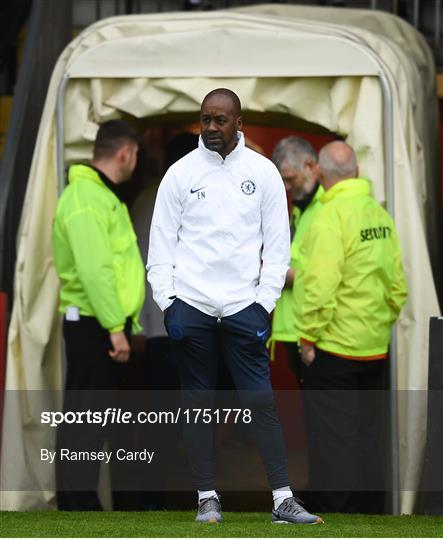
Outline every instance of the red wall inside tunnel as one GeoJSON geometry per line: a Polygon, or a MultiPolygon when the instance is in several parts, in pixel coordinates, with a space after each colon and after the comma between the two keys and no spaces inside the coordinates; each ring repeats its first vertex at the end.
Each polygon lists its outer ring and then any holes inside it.
{"type": "Polygon", "coordinates": [[[271,157],[273,149],[280,139],[293,135],[299,136],[309,141],[316,150],[318,151],[327,143],[337,138],[333,134],[323,135],[325,134],[319,135],[291,130],[283,128],[278,128],[258,126],[244,125],[242,129],[246,137],[262,148],[265,155],[269,158],[271,157]]]}

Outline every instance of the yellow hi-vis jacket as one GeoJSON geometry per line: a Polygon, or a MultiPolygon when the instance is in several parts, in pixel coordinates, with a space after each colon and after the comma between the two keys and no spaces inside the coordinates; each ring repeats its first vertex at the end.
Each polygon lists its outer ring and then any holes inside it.
{"type": "Polygon", "coordinates": [[[320,197],[322,205],[303,240],[301,249],[305,256],[301,258],[302,267],[296,269],[294,292],[295,323],[301,339],[312,342],[320,349],[336,354],[355,358],[376,356],[387,353],[391,328],[407,298],[407,289],[402,266],[399,241],[392,220],[386,211],[373,199],[369,182],[364,179],[347,179],[337,183],[320,197]]]}
{"type": "Polygon", "coordinates": [[[104,184],[99,175],[94,169],[85,165],[73,165],[69,171],[69,186],[65,189],[58,202],[53,232],[53,250],[56,269],[61,281],[60,302],[60,311],[65,313],[68,306],[78,307],[80,315],[96,317],[101,326],[111,332],[122,331],[127,317],[132,317],[134,333],[141,330],[138,319],[145,295],[144,269],[136,238],[126,205],[104,184]]]}
{"type": "MultiPolygon", "coordinates": [[[[280,299],[277,301],[272,320],[272,333],[270,341],[272,352],[274,342],[278,341],[289,342],[297,342],[299,337],[295,332],[293,317],[293,305],[294,297],[291,288],[283,288],[280,299]]],[[[316,211],[321,206],[320,199],[324,192],[322,186],[319,186],[312,200],[302,213],[298,206],[294,206],[291,218],[292,223],[295,229],[295,233],[291,243],[291,257],[290,268],[295,268],[299,266],[300,250],[299,248],[302,242],[304,236],[308,231],[316,211]]]]}

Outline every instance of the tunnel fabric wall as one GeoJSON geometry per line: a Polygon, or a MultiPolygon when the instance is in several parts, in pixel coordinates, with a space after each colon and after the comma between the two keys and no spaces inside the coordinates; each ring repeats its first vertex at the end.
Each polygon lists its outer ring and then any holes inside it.
{"type": "MultiPolygon", "coordinates": [[[[424,204],[427,189],[423,188],[428,165],[422,150],[425,124],[416,122],[416,105],[423,102],[427,89],[407,54],[390,41],[348,26],[317,24],[299,19],[293,22],[274,18],[220,12],[189,16],[174,14],[122,17],[100,22],[86,30],[64,51],[54,71],[38,136],[19,233],[14,306],[8,342],[7,388],[24,390],[43,389],[48,391],[48,405],[55,406],[51,391],[61,387],[59,318],[57,314],[57,283],[50,246],[51,228],[57,197],[55,105],[58,86],[66,73],[71,77],[64,100],[64,140],[66,161],[88,158],[99,122],[124,115],[162,118],[183,113],[197,113],[203,96],[216,86],[228,86],[239,94],[246,112],[281,114],[315,123],[344,136],[356,149],[363,175],[372,180],[376,199],[385,200],[384,135],[382,94],[373,63],[368,60],[375,50],[382,56],[393,91],[394,121],[394,168],[396,221],[403,248],[405,267],[411,294],[399,324],[398,341],[399,387],[405,389],[425,389],[427,373],[427,317],[440,314],[427,249],[424,204]],[[316,46],[315,64],[304,54],[314,42],[316,46]],[[274,55],[269,54],[270,43],[275,47],[274,55]],[[196,48],[204,37],[205,48],[196,48]],[[354,65],[362,49],[361,63],[354,65]],[[371,43],[370,53],[363,47],[371,43]]],[[[54,441],[54,432],[42,428],[32,406],[32,399],[17,401],[6,399],[2,454],[2,483],[8,484],[8,475],[14,475],[24,491],[3,493],[1,506],[5,509],[30,509],[53,506],[53,479],[42,475],[37,458],[38,450],[44,442],[50,448],[54,441]]],[[[422,409],[412,409],[408,400],[402,400],[400,411],[400,446],[404,512],[412,512],[413,492],[417,487],[425,425],[422,409]]]]}

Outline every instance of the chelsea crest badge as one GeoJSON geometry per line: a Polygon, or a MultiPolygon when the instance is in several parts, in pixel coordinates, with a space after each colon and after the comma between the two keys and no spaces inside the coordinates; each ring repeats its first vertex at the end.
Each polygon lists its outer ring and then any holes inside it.
{"type": "Polygon", "coordinates": [[[242,192],[246,195],[251,195],[255,192],[256,188],[255,183],[251,180],[246,180],[242,182],[241,187],[242,192]]]}

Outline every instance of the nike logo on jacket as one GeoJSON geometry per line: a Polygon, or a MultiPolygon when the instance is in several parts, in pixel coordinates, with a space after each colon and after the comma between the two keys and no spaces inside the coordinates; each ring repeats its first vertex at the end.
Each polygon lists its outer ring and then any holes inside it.
{"type": "Polygon", "coordinates": [[[204,186],[199,188],[193,189],[191,187],[190,193],[193,194],[197,192],[198,192],[206,187],[207,186],[204,186]]]}

